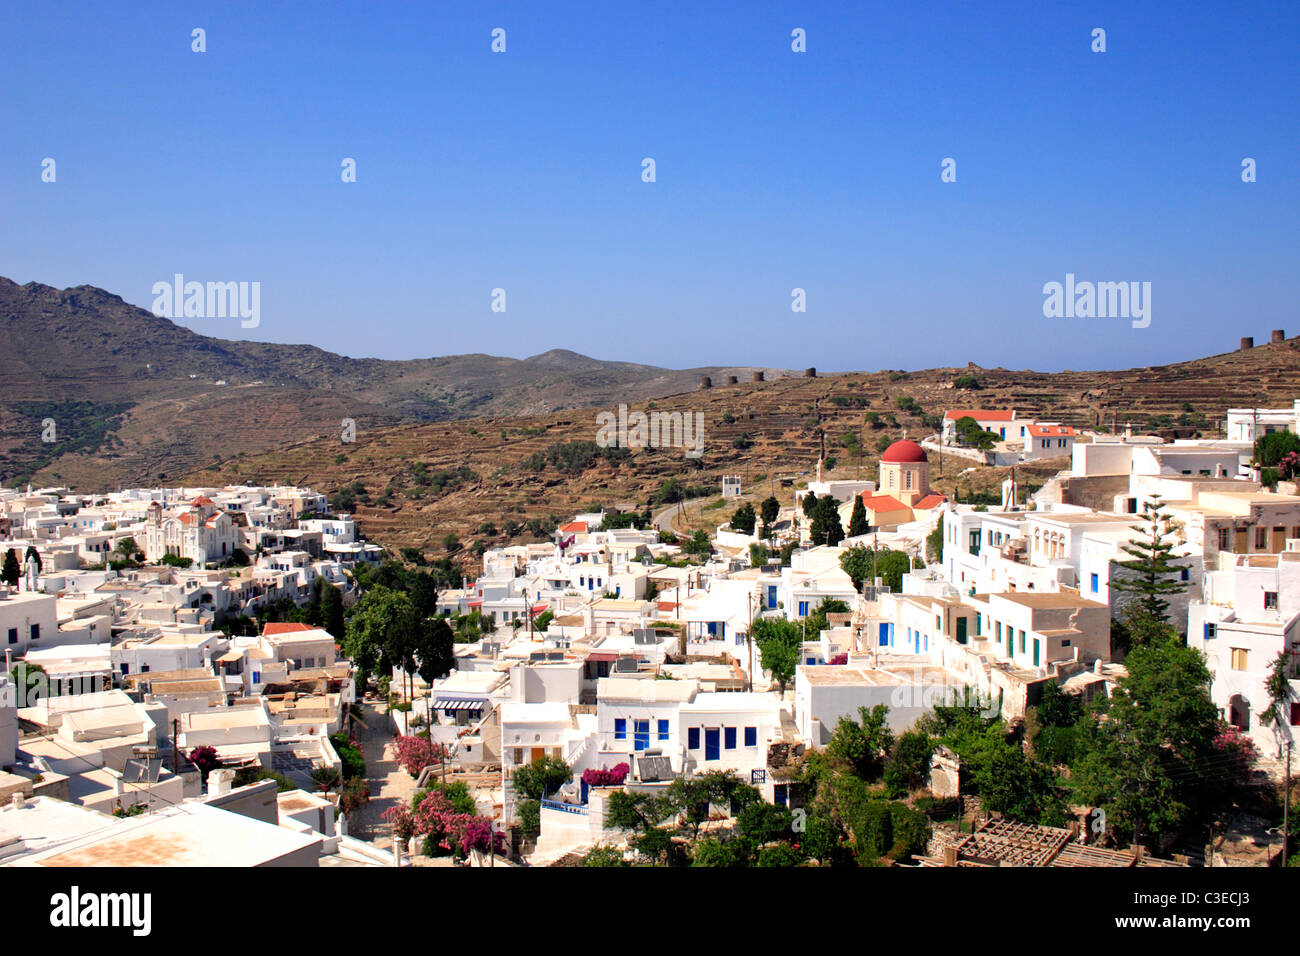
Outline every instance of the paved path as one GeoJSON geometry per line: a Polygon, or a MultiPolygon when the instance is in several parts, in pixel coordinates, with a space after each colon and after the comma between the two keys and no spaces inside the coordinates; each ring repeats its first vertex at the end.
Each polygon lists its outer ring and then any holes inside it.
{"type": "Polygon", "coordinates": [[[415,780],[395,763],[391,721],[382,703],[362,703],[362,719],[366,726],[356,725],[356,737],[362,748],[366,764],[367,783],[370,789],[370,800],[351,820],[350,835],[374,843],[378,848],[391,849],[391,833],[381,814],[389,808],[401,804],[408,805],[416,790],[415,780]]]}

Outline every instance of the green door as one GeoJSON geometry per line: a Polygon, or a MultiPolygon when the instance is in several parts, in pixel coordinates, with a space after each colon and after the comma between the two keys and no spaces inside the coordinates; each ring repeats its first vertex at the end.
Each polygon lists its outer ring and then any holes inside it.
{"type": "Polygon", "coordinates": [[[1038,666],[1040,661],[1040,639],[1035,638],[1033,644],[1033,662],[1034,666],[1038,666]]]}
{"type": "Polygon", "coordinates": [[[958,643],[963,645],[967,643],[967,617],[957,617],[956,624],[956,639],[958,643]]]}

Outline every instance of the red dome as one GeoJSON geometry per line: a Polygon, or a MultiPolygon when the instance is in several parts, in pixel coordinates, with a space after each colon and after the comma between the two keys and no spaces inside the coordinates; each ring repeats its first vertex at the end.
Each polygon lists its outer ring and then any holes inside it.
{"type": "Polygon", "coordinates": [[[881,462],[896,463],[909,463],[928,462],[928,457],[922,447],[916,443],[909,440],[900,440],[891,444],[884,452],[881,457],[881,462]]]}

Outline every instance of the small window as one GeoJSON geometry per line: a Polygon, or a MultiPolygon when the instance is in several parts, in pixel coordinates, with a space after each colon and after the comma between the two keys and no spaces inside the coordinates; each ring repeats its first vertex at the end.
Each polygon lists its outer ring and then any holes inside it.
{"type": "Polygon", "coordinates": [[[1206,623],[1204,626],[1204,636],[1206,640],[1213,639],[1217,636],[1217,625],[1213,623],[1206,623]]]}
{"type": "Polygon", "coordinates": [[[1092,573],[1090,577],[1091,587],[1091,592],[1095,594],[1099,592],[1099,575],[1096,573],[1092,573]]]}
{"type": "Polygon", "coordinates": [[[1190,568],[1186,567],[1182,567],[1180,571],[1180,575],[1181,581],[1186,582],[1190,580],[1190,568]]]}
{"type": "Polygon", "coordinates": [[[627,733],[626,719],[622,718],[616,718],[614,722],[614,733],[615,739],[620,740],[626,739],[627,733]]]}
{"type": "Polygon", "coordinates": [[[1233,648],[1231,655],[1231,666],[1233,670],[1243,671],[1247,669],[1248,654],[1246,649],[1233,648]]]}
{"type": "Polygon", "coordinates": [[[1266,610],[1276,610],[1278,607],[1278,592],[1272,591],[1266,591],[1264,594],[1264,606],[1266,610]]]}
{"type": "Polygon", "coordinates": [[[697,727],[688,728],[688,749],[697,751],[700,747],[700,729],[697,727]]]}
{"type": "Polygon", "coordinates": [[[1267,529],[1261,527],[1255,529],[1255,548],[1258,550],[1267,550],[1267,529]]]}
{"type": "Polygon", "coordinates": [[[1218,546],[1219,550],[1229,550],[1230,545],[1229,542],[1230,537],[1228,529],[1224,528],[1220,528],[1218,531],[1218,546]]]}
{"type": "Polygon", "coordinates": [[[745,727],[744,734],[744,746],[748,748],[757,746],[757,728],[753,726],[745,727]]]}
{"type": "Polygon", "coordinates": [[[734,727],[724,727],[724,748],[728,750],[732,750],[736,749],[737,743],[737,729],[734,727]]]}
{"type": "Polygon", "coordinates": [[[18,642],[18,628],[8,628],[8,643],[15,644],[18,642]]]}
{"type": "Polygon", "coordinates": [[[34,641],[40,638],[40,625],[36,623],[30,624],[30,639],[34,641]]]}
{"type": "Polygon", "coordinates": [[[657,736],[660,741],[665,741],[669,739],[669,721],[666,719],[659,719],[657,723],[657,736]]]}

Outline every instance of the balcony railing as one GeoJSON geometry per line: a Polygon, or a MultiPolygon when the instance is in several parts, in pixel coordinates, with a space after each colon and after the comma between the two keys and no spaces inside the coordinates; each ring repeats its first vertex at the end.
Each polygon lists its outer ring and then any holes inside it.
{"type": "Polygon", "coordinates": [[[556,810],[567,813],[578,815],[587,815],[588,811],[587,807],[581,805],[569,804],[554,800],[544,799],[540,801],[541,808],[556,810]]]}

